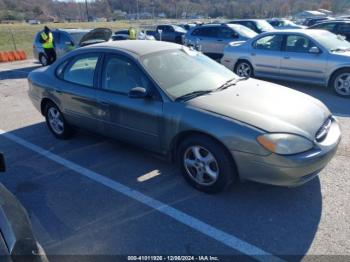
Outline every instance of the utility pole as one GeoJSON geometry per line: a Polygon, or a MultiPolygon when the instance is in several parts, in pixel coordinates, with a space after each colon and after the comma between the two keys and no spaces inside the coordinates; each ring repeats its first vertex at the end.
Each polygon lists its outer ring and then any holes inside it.
{"type": "Polygon", "coordinates": [[[137,10],[137,22],[139,19],[139,0],[136,0],[137,10]]]}
{"type": "Polygon", "coordinates": [[[88,9],[88,5],[87,0],[85,0],[86,14],[87,18],[87,22],[89,22],[89,16],[88,9]]]}

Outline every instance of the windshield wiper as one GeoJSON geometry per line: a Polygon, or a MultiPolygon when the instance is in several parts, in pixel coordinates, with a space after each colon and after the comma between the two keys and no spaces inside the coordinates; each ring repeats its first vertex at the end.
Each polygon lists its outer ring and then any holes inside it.
{"type": "Polygon", "coordinates": [[[228,88],[228,87],[236,85],[238,82],[249,79],[245,77],[240,77],[242,78],[233,78],[227,81],[222,85],[218,87],[215,91],[220,91],[228,88]]]}
{"type": "Polygon", "coordinates": [[[188,93],[179,97],[174,100],[176,101],[185,101],[191,99],[195,97],[201,96],[212,92],[214,90],[198,90],[200,91],[196,91],[188,93]]]}
{"type": "Polygon", "coordinates": [[[335,48],[330,50],[332,51],[330,52],[343,52],[350,51],[350,48],[335,48]]]}

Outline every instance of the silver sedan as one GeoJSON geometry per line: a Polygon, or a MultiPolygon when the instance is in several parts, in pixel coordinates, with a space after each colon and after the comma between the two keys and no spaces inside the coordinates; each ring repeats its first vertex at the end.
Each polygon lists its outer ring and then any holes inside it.
{"type": "Polygon", "coordinates": [[[278,31],[262,34],[240,45],[235,44],[229,45],[225,48],[223,57],[221,63],[241,76],[248,77],[254,76],[259,77],[317,84],[331,88],[339,95],[343,96],[350,97],[350,43],[341,37],[327,31],[321,30],[296,29],[292,30],[278,31]]]}
{"type": "Polygon", "coordinates": [[[82,128],[113,138],[126,141],[177,161],[186,180],[198,189],[207,192],[217,192],[225,188],[238,178],[276,185],[293,186],[302,184],[315,177],[320,170],[326,166],[336,152],[341,135],[338,123],[324,104],[314,98],[293,90],[263,81],[239,78],[231,71],[202,54],[181,45],[156,41],[127,40],[80,48],[61,58],[52,65],[31,72],[28,78],[29,84],[29,95],[36,108],[45,116],[48,128],[56,138],[67,139],[74,128],[82,128]]]}

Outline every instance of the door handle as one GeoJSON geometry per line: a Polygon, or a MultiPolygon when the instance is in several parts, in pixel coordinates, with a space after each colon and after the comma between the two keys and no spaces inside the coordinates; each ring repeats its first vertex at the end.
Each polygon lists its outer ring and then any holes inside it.
{"type": "Polygon", "coordinates": [[[97,101],[100,105],[108,107],[109,105],[110,107],[110,103],[106,101],[102,100],[97,100],[97,101]]]}
{"type": "Polygon", "coordinates": [[[287,60],[291,58],[287,56],[285,56],[285,57],[283,58],[287,60]]]}
{"type": "Polygon", "coordinates": [[[219,39],[216,41],[221,42],[224,40],[219,39]]]}
{"type": "Polygon", "coordinates": [[[251,56],[256,56],[256,53],[251,53],[251,56]]]}

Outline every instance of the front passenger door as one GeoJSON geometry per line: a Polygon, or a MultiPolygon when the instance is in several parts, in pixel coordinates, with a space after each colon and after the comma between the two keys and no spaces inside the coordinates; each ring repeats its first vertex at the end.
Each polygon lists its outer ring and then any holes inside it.
{"type": "Polygon", "coordinates": [[[113,137],[127,141],[157,151],[160,147],[161,118],[163,109],[163,103],[152,83],[135,62],[128,58],[121,55],[115,55],[113,54],[106,57],[103,67],[101,77],[101,98],[102,102],[105,106],[104,125],[104,131],[107,136],[113,137]],[[146,98],[130,98],[128,94],[130,90],[135,87],[142,87],[148,90],[150,96],[146,98]]]}
{"type": "Polygon", "coordinates": [[[314,82],[319,84],[323,84],[326,80],[326,68],[328,56],[319,48],[320,52],[315,54],[310,52],[310,49],[317,46],[312,40],[305,36],[295,34],[291,34],[286,36],[285,46],[284,46],[282,55],[281,64],[281,68],[280,72],[282,76],[296,78],[300,80],[310,82],[314,82]]]}

